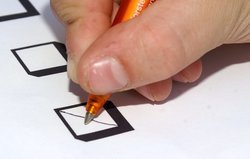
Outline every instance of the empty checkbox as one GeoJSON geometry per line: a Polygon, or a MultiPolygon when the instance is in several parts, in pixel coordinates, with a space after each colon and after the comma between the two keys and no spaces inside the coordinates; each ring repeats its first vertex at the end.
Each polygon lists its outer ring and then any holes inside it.
{"type": "Polygon", "coordinates": [[[30,0],[10,0],[2,2],[1,1],[0,8],[0,22],[4,21],[11,20],[28,17],[32,16],[39,15],[39,13],[29,1],[30,0]]]}
{"type": "Polygon", "coordinates": [[[9,0],[7,1],[3,1],[5,2],[1,4],[0,7],[0,16],[5,16],[21,13],[23,13],[28,12],[26,10],[20,2],[16,0],[9,0]]]}
{"type": "Polygon", "coordinates": [[[66,60],[66,50],[64,44],[59,43],[55,42],[49,42],[51,43],[46,43],[35,45],[20,48],[14,49],[11,50],[15,56],[26,72],[30,75],[32,75],[38,77],[55,74],[58,73],[65,72],[67,63],[66,60]]]}

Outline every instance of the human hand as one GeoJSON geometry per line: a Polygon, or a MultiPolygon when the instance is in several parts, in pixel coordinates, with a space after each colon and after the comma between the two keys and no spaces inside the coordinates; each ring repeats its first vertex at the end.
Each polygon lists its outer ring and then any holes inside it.
{"type": "Polygon", "coordinates": [[[172,86],[172,81],[175,80],[182,82],[192,82],[198,79],[202,70],[202,66],[199,58],[209,51],[223,44],[230,43],[241,43],[250,42],[250,0],[188,0],[184,1],[180,0],[159,0],[149,7],[139,16],[127,22],[119,24],[111,28],[111,22],[119,6],[111,0],[51,0],[52,6],[60,20],[65,24],[66,30],[66,43],[68,54],[68,71],[69,75],[73,81],[80,84],[82,88],[91,93],[96,94],[104,94],[131,89],[135,89],[144,96],[153,101],[160,101],[165,99],[170,93],[172,86]]]}

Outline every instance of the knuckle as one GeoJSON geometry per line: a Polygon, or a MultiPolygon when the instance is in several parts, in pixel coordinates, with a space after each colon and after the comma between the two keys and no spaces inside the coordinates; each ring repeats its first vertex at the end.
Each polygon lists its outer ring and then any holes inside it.
{"type": "Polygon", "coordinates": [[[80,19],[81,19],[81,15],[79,11],[80,4],[79,6],[77,3],[77,2],[66,0],[50,0],[51,6],[55,13],[58,18],[66,25],[70,25],[76,22],[80,19]]]}

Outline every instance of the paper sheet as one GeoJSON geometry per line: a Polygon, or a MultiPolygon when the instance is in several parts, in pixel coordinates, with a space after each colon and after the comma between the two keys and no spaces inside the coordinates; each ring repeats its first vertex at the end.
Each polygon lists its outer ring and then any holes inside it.
{"type": "Polygon", "coordinates": [[[73,159],[92,158],[98,159],[109,158],[126,159],[130,158],[201,159],[246,159],[250,157],[250,87],[249,83],[250,79],[250,44],[223,46],[212,51],[204,59],[204,72],[200,80],[193,84],[185,84],[175,83],[172,94],[167,101],[160,103],[151,103],[133,91],[114,94],[105,108],[96,120],[88,126],[83,125],[85,112],[84,105],[87,95],[80,87],[69,80],[66,71],[66,54],[64,44],[64,28],[52,14],[48,0],[12,0],[6,1],[0,0],[0,43],[0,65],[1,79],[0,100],[1,104],[0,113],[0,158],[17,159],[42,159],[46,158],[61,159],[75,158],[73,159]]]}

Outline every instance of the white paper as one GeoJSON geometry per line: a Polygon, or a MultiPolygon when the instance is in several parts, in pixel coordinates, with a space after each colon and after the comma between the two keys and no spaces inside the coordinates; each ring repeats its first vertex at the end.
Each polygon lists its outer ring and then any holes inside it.
{"type": "Polygon", "coordinates": [[[175,83],[172,94],[167,101],[160,103],[151,103],[133,91],[114,94],[110,99],[115,107],[103,111],[97,119],[98,122],[94,122],[87,126],[83,124],[85,112],[82,102],[86,102],[87,95],[80,87],[69,80],[65,71],[66,60],[62,53],[55,47],[60,47],[64,42],[64,28],[53,15],[49,6],[49,0],[34,0],[30,1],[39,14],[31,10],[33,14],[23,15],[18,13],[28,12],[19,1],[8,2],[0,0],[1,5],[0,20],[1,43],[0,48],[0,65],[1,79],[0,100],[1,104],[0,113],[0,158],[17,159],[42,159],[46,158],[59,159],[65,159],[72,158],[77,159],[88,158],[101,159],[106,158],[123,159],[134,158],[195,159],[248,159],[250,155],[250,83],[250,44],[224,46],[211,51],[204,59],[204,71],[201,79],[193,84],[185,84],[175,83]],[[70,129],[74,130],[76,140],[70,129]],[[91,141],[84,141],[79,138],[87,139],[91,141]],[[13,16],[16,12],[20,17],[13,16]],[[61,113],[61,119],[57,112],[61,113]]]}
{"type": "Polygon", "coordinates": [[[3,16],[13,14],[26,12],[25,8],[22,6],[18,0],[10,0],[6,1],[3,1],[3,3],[1,3],[0,8],[0,16],[3,16]]]}

